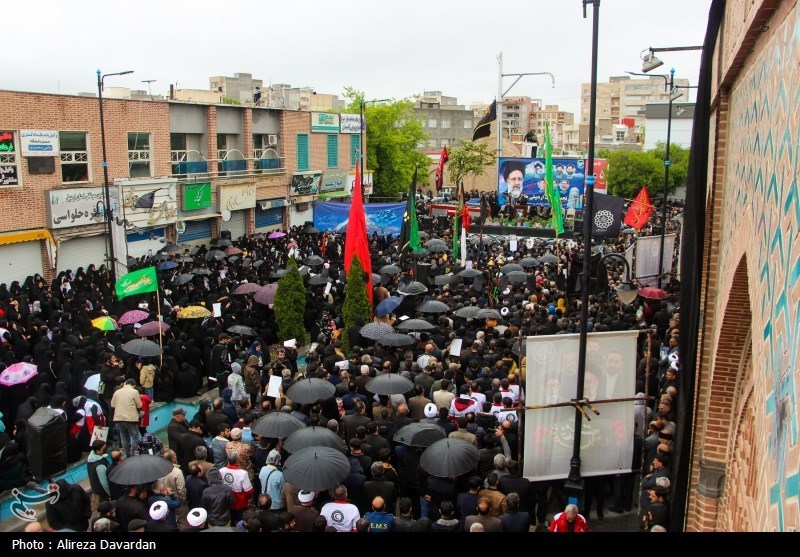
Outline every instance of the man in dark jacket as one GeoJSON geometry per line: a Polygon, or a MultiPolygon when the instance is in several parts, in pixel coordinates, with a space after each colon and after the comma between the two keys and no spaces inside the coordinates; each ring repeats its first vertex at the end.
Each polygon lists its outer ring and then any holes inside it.
{"type": "Polygon", "coordinates": [[[187,499],[186,500],[186,506],[191,509],[201,506],[202,494],[208,486],[204,473],[204,468],[196,462],[192,462],[189,466],[189,472],[185,478],[187,499]]]}
{"type": "Polygon", "coordinates": [[[230,508],[234,501],[233,490],[224,483],[220,471],[216,468],[212,468],[207,475],[209,485],[203,492],[201,498],[201,506],[207,511],[208,515],[207,524],[210,526],[225,526],[229,525],[231,519],[230,508]]]}
{"type": "Polygon", "coordinates": [[[204,447],[208,448],[202,436],[202,425],[198,420],[193,420],[189,425],[187,432],[179,435],[174,446],[170,440],[170,447],[177,446],[176,450],[176,454],[180,455],[179,462],[181,469],[185,474],[189,472],[188,467],[190,462],[195,460],[196,447],[204,447]]]}
{"type": "Polygon", "coordinates": [[[218,338],[218,341],[212,349],[209,360],[207,364],[208,382],[209,389],[216,387],[224,388],[227,384],[227,377],[228,367],[231,362],[230,356],[228,352],[227,345],[230,340],[230,336],[225,333],[221,333],[218,338]]]}
{"type": "Polygon", "coordinates": [[[396,533],[405,532],[413,532],[417,531],[417,521],[413,519],[412,512],[412,500],[406,497],[402,497],[399,501],[398,508],[400,514],[392,520],[391,527],[392,532],[396,533]]]}
{"type": "Polygon", "coordinates": [[[213,400],[212,407],[212,411],[207,414],[206,419],[206,425],[211,438],[219,434],[219,425],[224,422],[228,423],[229,426],[233,424],[228,420],[228,417],[223,412],[224,402],[222,398],[217,398],[213,400]]]}
{"type": "Polygon", "coordinates": [[[59,498],[55,503],[48,501],[46,505],[46,515],[48,523],[54,531],[67,531],[84,532],[88,529],[89,519],[92,513],[90,497],[80,485],[70,483],[62,479],[56,482],[59,489],[59,498]]]}
{"type": "Polygon", "coordinates": [[[397,496],[397,490],[394,482],[388,481],[384,478],[385,469],[382,462],[373,462],[370,468],[371,474],[371,480],[365,482],[363,486],[364,497],[367,501],[371,501],[380,496],[384,501],[387,509],[394,509],[397,496]]]}
{"type": "Polygon", "coordinates": [[[146,491],[142,490],[139,486],[129,486],[127,490],[126,494],[119,498],[117,505],[117,516],[119,517],[120,523],[127,530],[127,526],[132,520],[137,519],[145,521],[149,520],[149,512],[144,502],[147,497],[146,491]]]}
{"type": "Polygon", "coordinates": [[[92,443],[92,450],[87,459],[87,473],[92,493],[92,498],[95,502],[95,508],[101,502],[111,500],[110,488],[107,476],[111,462],[107,455],[105,454],[107,446],[105,441],[97,440],[92,443]]]}
{"type": "Polygon", "coordinates": [[[182,448],[179,441],[182,436],[189,431],[186,421],[186,413],[183,408],[177,407],[172,412],[172,419],[167,426],[168,440],[169,447],[175,451],[178,460],[181,464],[185,460],[187,456],[193,457],[193,452],[186,455],[182,452],[182,448]]]}

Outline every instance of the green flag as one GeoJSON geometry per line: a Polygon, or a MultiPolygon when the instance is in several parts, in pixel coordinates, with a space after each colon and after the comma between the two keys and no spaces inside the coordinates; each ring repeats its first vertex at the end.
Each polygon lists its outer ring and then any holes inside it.
{"type": "Polygon", "coordinates": [[[416,213],[416,194],[417,168],[415,170],[410,191],[406,210],[404,214],[400,237],[401,249],[404,250],[407,248],[416,253],[420,253],[422,249],[419,232],[419,225],[416,213]]]}
{"type": "Polygon", "coordinates": [[[459,204],[453,219],[453,228],[452,251],[452,256],[454,264],[459,258],[459,243],[461,223],[461,217],[464,209],[463,186],[462,184],[459,197],[459,204]]]}
{"type": "Polygon", "coordinates": [[[150,267],[148,268],[126,274],[116,281],[115,289],[118,299],[122,299],[128,296],[137,294],[157,291],[158,286],[157,282],[156,267],[150,267]]]}
{"type": "Polygon", "coordinates": [[[546,122],[545,135],[545,162],[546,196],[551,207],[552,219],[552,225],[557,235],[564,233],[563,220],[563,210],[560,198],[559,190],[555,187],[554,180],[554,174],[552,156],[552,151],[549,128],[549,123],[546,122]]]}

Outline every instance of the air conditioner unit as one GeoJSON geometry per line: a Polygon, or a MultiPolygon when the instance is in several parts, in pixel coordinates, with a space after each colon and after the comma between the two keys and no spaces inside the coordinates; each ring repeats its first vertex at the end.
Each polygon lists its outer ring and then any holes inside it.
{"type": "Polygon", "coordinates": [[[275,134],[270,134],[268,135],[267,136],[267,143],[269,146],[273,146],[277,145],[278,141],[278,136],[275,134]]]}

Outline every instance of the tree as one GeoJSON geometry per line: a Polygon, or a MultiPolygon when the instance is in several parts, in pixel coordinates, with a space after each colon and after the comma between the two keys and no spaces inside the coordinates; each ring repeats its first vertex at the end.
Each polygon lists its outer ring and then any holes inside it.
{"type": "Polygon", "coordinates": [[[307,345],[310,341],[310,336],[304,325],[304,318],[306,303],[306,293],[303,281],[294,258],[290,258],[287,267],[287,274],[278,281],[278,286],[275,296],[274,310],[278,329],[278,337],[281,342],[296,338],[298,345],[307,345]]]}
{"type": "MultiPolygon", "coordinates": [[[[678,144],[671,143],[670,150],[669,193],[674,193],[677,189],[685,184],[688,177],[689,157],[690,151],[678,144]]],[[[662,165],[666,157],[666,143],[659,141],[654,149],[648,152],[658,159],[662,165]]],[[[662,184],[663,182],[663,167],[662,169],[662,184]]],[[[661,190],[663,193],[663,186],[661,190]]]]}
{"type": "MultiPolygon", "coordinates": [[[[626,198],[632,198],[640,191],[642,187],[646,186],[651,195],[663,195],[664,185],[664,160],[665,156],[664,145],[660,144],[658,148],[648,151],[630,151],[626,150],[602,151],[598,153],[598,158],[605,158],[609,163],[605,174],[610,194],[626,198]]],[[[676,188],[684,184],[688,174],[688,150],[672,144],[671,154],[670,178],[668,188],[668,192],[674,192],[676,188]]]]}
{"type": "MultiPolygon", "coordinates": [[[[415,116],[412,100],[402,99],[375,104],[369,103],[364,106],[364,114],[366,125],[366,154],[365,169],[373,170],[374,196],[386,198],[399,198],[401,193],[407,191],[416,167],[427,168],[430,161],[426,155],[415,150],[419,143],[428,139],[422,124],[415,116]]],[[[345,87],[343,95],[350,102],[342,112],[359,114],[361,100],[365,98],[363,93],[351,87],[345,87]]],[[[427,181],[427,176],[420,175],[420,181],[427,181]]]]}
{"type": "Polygon", "coordinates": [[[350,326],[356,324],[357,318],[361,317],[364,323],[370,322],[371,318],[371,309],[365,288],[364,275],[363,267],[357,255],[354,254],[348,275],[342,314],[344,321],[344,329],[340,338],[346,353],[350,351],[348,333],[350,326]]]}
{"type": "Polygon", "coordinates": [[[462,141],[460,146],[454,148],[449,152],[448,163],[448,169],[450,177],[454,184],[459,185],[464,178],[470,175],[477,176],[482,175],[488,166],[494,165],[496,158],[495,151],[490,149],[488,145],[484,143],[478,143],[471,141],[462,141]]]}

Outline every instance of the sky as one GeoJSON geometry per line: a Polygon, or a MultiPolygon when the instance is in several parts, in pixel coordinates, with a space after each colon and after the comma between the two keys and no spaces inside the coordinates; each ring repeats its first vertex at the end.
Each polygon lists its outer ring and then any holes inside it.
{"type": "MultiPolygon", "coordinates": [[[[149,79],[151,94],[166,95],[171,83],[179,88],[209,89],[209,76],[249,73],[266,83],[286,83],[340,96],[347,85],[363,91],[367,99],[406,98],[431,89],[458,99],[459,104],[491,101],[498,92],[498,53],[503,52],[503,74],[549,72],[555,76],[555,88],[547,76],[524,76],[507,94],[528,96],[579,114],[581,83],[591,81],[592,7],[587,7],[587,19],[583,19],[581,0],[427,0],[269,1],[139,0],[135,2],[39,0],[7,3],[3,7],[5,45],[15,45],[1,60],[2,89],[69,94],[96,92],[96,69],[108,73],[134,69],[133,75],[106,78],[105,85],[147,90],[149,79]]],[[[711,0],[602,0],[599,15],[598,82],[628,71],[641,71],[641,52],[649,48],[702,45],[711,0]]],[[[688,78],[693,86],[697,83],[700,51],[658,53],[665,64],[653,74],[676,68],[676,78],[688,78]]],[[[513,84],[514,77],[503,78],[504,90],[513,84]]]]}

